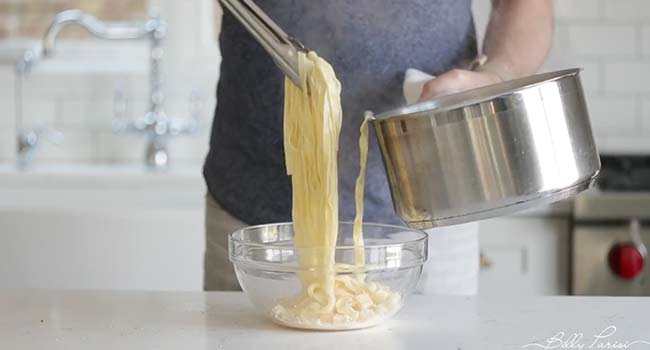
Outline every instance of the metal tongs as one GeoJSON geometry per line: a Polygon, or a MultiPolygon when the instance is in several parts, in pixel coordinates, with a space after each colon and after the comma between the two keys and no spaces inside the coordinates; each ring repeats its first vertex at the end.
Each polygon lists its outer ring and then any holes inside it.
{"type": "Polygon", "coordinates": [[[276,64],[295,85],[302,88],[298,60],[298,52],[307,52],[307,49],[297,40],[289,36],[267,15],[251,0],[221,0],[221,2],[241,23],[254,37],[272,57],[276,64]]]}

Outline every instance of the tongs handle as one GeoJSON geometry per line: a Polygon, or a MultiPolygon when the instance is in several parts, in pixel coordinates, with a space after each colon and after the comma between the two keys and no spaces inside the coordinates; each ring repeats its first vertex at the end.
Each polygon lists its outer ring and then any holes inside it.
{"type": "Polygon", "coordinates": [[[288,78],[292,80],[298,87],[302,87],[299,70],[298,57],[298,51],[306,51],[303,45],[293,38],[289,36],[265,13],[251,0],[220,0],[222,3],[233,15],[253,36],[271,56],[278,66],[288,78]]]}

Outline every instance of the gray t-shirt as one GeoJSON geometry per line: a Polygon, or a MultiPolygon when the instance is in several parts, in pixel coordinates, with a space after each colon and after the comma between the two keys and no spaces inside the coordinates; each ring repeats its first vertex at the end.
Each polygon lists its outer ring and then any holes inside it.
{"type": "MultiPolygon", "coordinates": [[[[476,42],[470,0],[256,0],[257,4],[287,32],[324,58],[333,66],[342,85],[343,121],[339,151],[340,220],[351,220],[354,215],[354,186],[359,167],[358,136],[364,110],[379,112],[404,104],[402,85],[405,69],[415,68],[435,75],[453,68],[460,60],[475,58],[476,42]]],[[[223,57],[209,153],[204,167],[204,174],[210,193],[225,210],[245,223],[253,224],[291,221],[291,185],[285,169],[283,149],[283,76],[268,55],[251,36],[228,12],[224,11],[220,42],[223,57]]],[[[371,135],[365,200],[367,221],[389,223],[400,222],[395,215],[376,138],[371,135]]]]}

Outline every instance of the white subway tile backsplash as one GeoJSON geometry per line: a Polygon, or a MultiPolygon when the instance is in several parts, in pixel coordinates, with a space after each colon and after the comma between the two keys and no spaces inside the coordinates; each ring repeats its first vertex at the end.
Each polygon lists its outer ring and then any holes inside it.
{"type": "Polygon", "coordinates": [[[555,11],[556,17],[560,19],[590,19],[597,18],[601,15],[603,3],[611,0],[561,0],[557,1],[554,1],[555,11]]]}
{"type": "Polygon", "coordinates": [[[597,142],[600,150],[606,152],[650,152],[650,84],[646,83],[650,80],[650,1],[645,0],[555,0],[556,26],[554,46],[542,70],[555,70],[571,67],[584,67],[581,76],[597,142]]]}
{"type": "Polygon", "coordinates": [[[650,151],[650,137],[644,136],[637,136],[633,137],[626,135],[611,134],[606,136],[596,136],[596,142],[597,148],[600,154],[640,154],[647,155],[650,151]]]}
{"type": "Polygon", "coordinates": [[[169,144],[170,158],[172,161],[176,160],[182,162],[202,162],[206,157],[209,147],[209,130],[206,128],[202,128],[198,133],[193,135],[176,137],[171,139],[169,144]]]}
{"type": "Polygon", "coordinates": [[[105,162],[139,162],[144,161],[145,154],[146,138],[144,134],[129,133],[119,134],[114,134],[110,129],[95,132],[95,139],[97,147],[97,151],[95,155],[95,160],[105,162]]]}
{"type": "Polygon", "coordinates": [[[110,72],[101,73],[95,72],[88,73],[78,72],[70,72],[66,73],[56,72],[46,72],[42,73],[36,72],[25,80],[25,90],[30,94],[40,96],[57,96],[83,98],[89,97],[87,96],[112,98],[117,88],[122,87],[131,92],[134,81],[148,81],[147,75],[124,74],[126,73],[114,74],[110,72]]]}
{"type": "Polygon", "coordinates": [[[14,76],[13,69],[9,69],[6,67],[0,66],[0,126],[5,127],[12,126],[14,125],[15,115],[14,90],[14,76]]]}
{"type": "Polygon", "coordinates": [[[650,81],[650,62],[629,61],[629,62],[621,61],[623,62],[607,63],[604,66],[605,70],[604,79],[604,89],[606,93],[622,94],[650,94],[650,84],[647,83],[650,81]]]}
{"type": "MultiPolygon", "coordinates": [[[[650,19],[650,1],[646,0],[604,0],[604,14],[606,18],[617,19],[650,19]]],[[[557,2],[564,2],[568,0],[555,1],[557,2]]]]}
{"type": "Polygon", "coordinates": [[[637,42],[635,25],[618,25],[596,24],[573,24],[568,26],[567,32],[570,50],[575,55],[600,56],[614,57],[623,56],[627,57],[634,56],[637,52],[636,42],[637,42]]]}
{"type": "Polygon", "coordinates": [[[636,99],[632,97],[612,97],[594,95],[586,97],[593,130],[596,135],[623,134],[640,134],[637,121],[637,108],[636,99]]]}
{"type": "Polygon", "coordinates": [[[641,54],[645,57],[650,57],[650,24],[646,24],[648,25],[643,25],[640,30],[641,36],[640,40],[639,41],[641,47],[640,48],[641,54]]]}
{"type": "Polygon", "coordinates": [[[93,160],[94,150],[92,132],[82,129],[62,129],[59,131],[63,132],[64,138],[63,142],[59,145],[55,145],[48,142],[43,142],[39,147],[36,153],[34,161],[39,162],[38,160],[72,162],[87,162],[93,160]]]}
{"type": "Polygon", "coordinates": [[[15,146],[16,144],[15,131],[13,127],[0,127],[0,162],[12,161],[14,158],[16,150],[15,146]]]}
{"type": "Polygon", "coordinates": [[[83,99],[72,97],[63,99],[62,104],[62,123],[66,126],[83,126],[94,129],[103,128],[110,130],[113,116],[113,100],[105,97],[99,97],[83,99]]]}
{"type": "Polygon", "coordinates": [[[188,96],[178,96],[170,97],[167,101],[165,108],[168,115],[175,117],[188,118],[193,113],[197,112],[199,117],[199,121],[203,123],[210,123],[213,118],[215,102],[211,95],[207,100],[204,94],[200,99],[198,106],[191,107],[191,106],[188,96]],[[196,111],[192,111],[192,108],[196,108],[196,111]]]}
{"type": "Polygon", "coordinates": [[[14,90],[14,70],[12,65],[0,65],[0,96],[7,97],[13,96],[14,90]]]}
{"type": "Polygon", "coordinates": [[[4,95],[0,95],[0,127],[5,128],[9,126],[13,126],[15,119],[15,108],[13,96],[9,95],[10,96],[4,95]]]}
{"type": "MultiPolygon", "coordinates": [[[[131,96],[146,97],[150,96],[151,91],[150,86],[149,77],[143,77],[136,79],[131,79],[128,86],[127,90],[131,96]]],[[[167,93],[168,88],[167,87],[167,80],[165,80],[163,92],[167,93]]]]}
{"type": "Polygon", "coordinates": [[[639,123],[641,124],[644,134],[648,135],[648,138],[650,138],[650,99],[646,99],[642,101],[640,113],[639,118],[639,123]]]}
{"type": "Polygon", "coordinates": [[[23,117],[23,127],[27,128],[38,127],[53,127],[60,116],[61,111],[59,102],[61,100],[54,96],[50,96],[46,95],[42,96],[32,95],[31,93],[25,96],[22,103],[23,117]]]}
{"type": "Polygon", "coordinates": [[[165,110],[167,115],[173,118],[190,118],[189,104],[185,101],[169,101],[165,106],[165,110]]]}
{"type": "Polygon", "coordinates": [[[559,51],[564,51],[570,49],[570,40],[568,31],[569,29],[569,24],[566,22],[556,21],[554,26],[552,50],[559,51]]]}
{"type": "MultiPolygon", "coordinates": [[[[144,160],[147,142],[147,137],[143,134],[130,133],[124,134],[114,134],[109,131],[100,131],[96,133],[96,138],[98,142],[98,151],[95,157],[97,161],[108,162],[143,162],[144,160]]],[[[197,134],[172,137],[168,138],[168,149],[171,162],[192,163],[200,163],[205,159],[209,146],[209,129],[204,127],[197,134]]]]}
{"type": "Polygon", "coordinates": [[[36,96],[58,96],[62,95],[71,96],[85,96],[96,90],[101,82],[99,79],[94,81],[89,77],[85,77],[79,74],[64,74],[42,73],[35,72],[27,78],[24,82],[25,97],[36,96]]]}
{"type": "Polygon", "coordinates": [[[130,115],[134,118],[138,118],[144,116],[151,108],[148,94],[143,96],[136,96],[131,98],[129,103],[130,115]]]}
{"type": "Polygon", "coordinates": [[[216,106],[216,100],[212,99],[208,102],[209,101],[203,102],[203,103],[200,109],[202,118],[203,122],[204,121],[208,128],[211,126],[213,119],[216,106]]]}
{"type": "Polygon", "coordinates": [[[14,88],[14,75],[13,66],[8,67],[4,66],[0,66],[0,162],[4,162],[13,161],[15,156],[16,148],[15,117],[14,88]]]}
{"type": "MultiPolygon", "coordinates": [[[[208,71],[197,66],[196,70],[200,73],[183,71],[176,73],[166,73],[163,77],[163,90],[166,95],[178,95],[189,96],[193,90],[208,94],[214,95],[216,88],[218,71],[208,71]]],[[[149,94],[150,90],[149,81],[149,77],[146,75],[139,76],[131,75],[129,78],[131,92],[135,95],[144,95],[149,94]]]]}
{"type": "Polygon", "coordinates": [[[583,69],[580,75],[582,84],[584,89],[587,93],[600,93],[603,87],[602,76],[603,66],[596,60],[585,58],[578,58],[561,50],[554,48],[549,55],[545,63],[540,71],[552,71],[570,68],[581,68],[583,69]]]}
{"type": "MultiPolygon", "coordinates": [[[[167,95],[165,100],[164,109],[167,115],[171,117],[188,118],[190,117],[190,108],[189,95],[167,95]]],[[[215,104],[215,100],[211,92],[207,97],[204,93],[201,97],[198,110],[199,117],[199,121],[204,124],[211,124],[214,112],[215,104]]],[[[139,96],[131,100],[129,109],[133,112],[129,115],[133,115],[139,117],[145,114],[150,108],[149,103],[146,96],[139,96]]]]}
{"type": "Polygon", "coordinates": [[[603,86],[602,79],[602,66],[598,63],[570,63],[562,68],[581,68],[583,69],[580,74],[581,82],[586,93],[592,93],[601,91],[603,86]]]}

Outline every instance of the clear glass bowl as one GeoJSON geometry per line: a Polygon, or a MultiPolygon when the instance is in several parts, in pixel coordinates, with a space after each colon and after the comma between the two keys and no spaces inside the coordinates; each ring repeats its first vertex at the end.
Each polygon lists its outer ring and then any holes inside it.
{"type": "Polygon", "coordinates": [[[301,266],[299,259],[307,253],[323,253],[323,247],[295,248],[293,223],[271,224],[247,227],[232,233],[229,237],[229,251],[240,285],[256,309],[278,324],[295,328],[331,330],[357,329],[376,325],[395,314],[403,305],[407,297],[415,288],[427,257],[427,235],[422,231],[398,226],[375,224],[363,224],[364,246],[361,250],[354,246],[352,236],[353,223],[341,222],[339,228],[334,259],[336,264],[334,270],[316,266],[301,266]],[[310,279],[336,281],[338,296],[314,305],[314,296],[323,295],[321,289],[313,289],[314,294],[304,293],[310,279]],[[355,254],[363,252],[366,265],[355,267],[355,254]],[[323,308],[334,311],[324,313],[323,308]]]}

